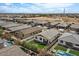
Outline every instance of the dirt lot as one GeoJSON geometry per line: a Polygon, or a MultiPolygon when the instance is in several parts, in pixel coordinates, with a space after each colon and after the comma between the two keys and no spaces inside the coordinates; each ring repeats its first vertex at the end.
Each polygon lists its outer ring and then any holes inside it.
{"type": "Polygon", "coordinates": [[[26,19],[31,19],[43,21],[54,22],[63,22],[74,23],[79,24],[79,19],[78,18],[74,18],[64,17],[56,17],[58,18],[52,17],[31,17],[33,18],[28,18],[26,19]]]}

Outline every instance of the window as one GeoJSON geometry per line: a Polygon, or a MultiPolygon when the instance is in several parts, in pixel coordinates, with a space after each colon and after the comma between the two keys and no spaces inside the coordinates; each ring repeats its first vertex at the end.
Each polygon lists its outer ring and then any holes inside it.
{"type": "Polygon", "coordinates": [[[79,44],[76,44],[76,46],[79,46],[79,44]]]}
{"type": "Polygon", "coordinates": [[[42,38],[39,39],[42,40],[42,38]]]}
{"type": "Polygon", "coordinates": [[[62,39],[60,42],[63,43],[62,39]]]}

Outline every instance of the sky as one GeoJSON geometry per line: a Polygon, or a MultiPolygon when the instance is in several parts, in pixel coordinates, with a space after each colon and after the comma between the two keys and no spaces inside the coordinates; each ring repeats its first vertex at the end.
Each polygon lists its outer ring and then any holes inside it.
{"type": "Polygon", "coordinates": [[[79,13],[79,3],[0,3],[0,13],[63,13],[64,11],[65,8],[65,13],[79,13]]]}

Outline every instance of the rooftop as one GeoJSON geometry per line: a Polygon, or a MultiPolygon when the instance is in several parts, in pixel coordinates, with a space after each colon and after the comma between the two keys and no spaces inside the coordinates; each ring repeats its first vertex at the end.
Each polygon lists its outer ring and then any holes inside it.
{"type": "Polygon", "coordinates": [[[1,49],[0,50],[0,56],[26,56],[26,53],[19,48],[19,47],[15,45],[13,46],[1,49]]]}
{"type": "Polygon", "coordinates": [[[57,22],[52,22],[51,25],[55,25],[59,23],[57,22]]]}
{"type": "Polygon", "coordinates": [[[72,24],[70,27],[72,28],[79,29],[79,24],[72,24]]]}
{"type": "Polygon", "coordinates": [[[31,28],[20,30],[20,32],[22,32],[24,34],[28,34],[39,30],[43,30],[39,27],[29,27],[31,28]]]}
{"type": "Polygon", "coordinates": [[[59,40],[62,40],[67,42],[71,42],[77,44],[79,44],[79,35],[75,34],[68,33],[64,33],[63,35],[59,37],[59,40]]]}
{"type": "Polygon", "coordinates": [[[21,25],[23,24],[13,23],[11,22],[10,24],[10,22],[2,26],[3,27],[7,28],[17,26],[21,25]]]}
{"type": "Polygon", "coordinates": [[[44,31],[38,34],[44,36],[46,39],[53,40],[52,37],[53,39],[55,35],[56,37],[58,33],[59,35],[59,31],[55,29],[51,29],[44,31]]]}
{"type": "Polygon", "coordinates": [[[68,27],[67,26],[69,25],[65,23],[61,23],[56,26],[68,27]]]}
{"type": "Polygon", "coordinates": [[[26,24],[24,25],[23,25],[15,27],[7,28],[11,31],[15,31],[27,28],[32,27],[26,24]]]}
{"type": "Polygon", "coordinates": [[[0,19],[0,26],[4,25],[5,24],[7,23],[5,21],[1,21],[0,19]]]}

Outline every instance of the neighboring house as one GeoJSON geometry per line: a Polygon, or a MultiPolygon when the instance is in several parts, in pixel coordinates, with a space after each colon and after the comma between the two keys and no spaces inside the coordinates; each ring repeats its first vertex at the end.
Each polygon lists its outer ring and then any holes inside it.
{"type": "Polygon", "coordinates": [[[0,21],[0,26],[1,26],[5,24],[6,24],[6,22],[1,20],[0,21]]]}
{"type": "Polygon", "coordinates": [[[75,34],[67,33],[63,33],[62,36],[61,35],[58,39],[58,43],[65,46],[70,48],[74,48],[79,50],[79,35],[75,34]]]}
{"type": "Polygon", "coordinates": [[[16,22],[22,23],[26,23],[29,24],[33,21],[31,19],[21,18],[15,18],[16,22]]]}
{"type": "Polygon", "coordinates": [[[21,47],[19,47],[15,45],[13,46],[1,49],[0,50],[0,56],[27,56],[27,54],[23,51],[19,48],[21,47]]]}
{"type": "Polygon", "coordinates": [[[30,24],[33,22],[32,19],[31,19],[24,20],[25,23],[30,24]]]}
{"type": "Polygon", "coordinates": [[[42,26],[46,25],[48,22],[47,21],[39,20],[33,20],[34,23],[42,26]]]}
{"type": "Polygon", "coordinates": [[[8,22],[4,25],[1,26],[6,29],[12,27],[14,27],[22,25],[22,24],[15,23],[11,22],[8,22]]]}
{"type": "Polygon", "coordinates": [[[56,22],[52,22],[51,24],[50,22],[51,27],[55,27],[60,23],[56,22]]]}
{"type": "Polygon", "coordinates": [[[8,31],[13,32],[24,29],[31,27],[30,25],[24,24],[20,26],[12,27],[8,28],[8,31]]]}
{"type": "Polygon", "coordinates": [[[70,29],[73,31],[77,31],[75,32],[79,33],[79,24],[72,24],[70,27],[70,29]]]}
{"type": "Polygon", "coordinates": [[[15,32],[14,35],[18,38],[23,39],[28,37],[39,33],[43,31],[42,30],[40,27],[31,27],[29,28],[23,29],[15,32]]]}
{"type": "Polygon", "coordinates": [[[49,28],[47,29],[56,28],[56,26],[60,23],[54,22],[49,22],[45,25],[49,28]]]}
{"type": "MultiPolygon", "coordinates": [[[[15,35],[15,32],[19,32],[17,31],[25,29],[32,27],[26,24],[23,25],[19,26],[21,25],[12,27],[7,28],[7,31],[6,29],[3,37],[6,38],[10,38],[12,36],[10,35],[15,35]],[[6,35],[6,33],[7,33],[7,34],[6,35]]],[[[19,35],[20,35],[20,34],[19,33],[19,35]]]]}
{"type": "Polygon", "coordinates": [[[6,21],[12,21],[14,19],[7,17],[2,17],[1,19],[0,17],[1,20],[6,21]]]}
{"type": "Polygon", "coordinates": [[[46,31],[44,31],[35,36],[35,40],[44,44],[49,44],[54,41],[55,41],[59,34],[59,32],[55,29],[50,29],[46,31]]]}
{"type": "Polygon", "coordinates": [[[71,24],[61,23],[57,25],[57,28],[60,29],[65,29],[71,24]]]}

